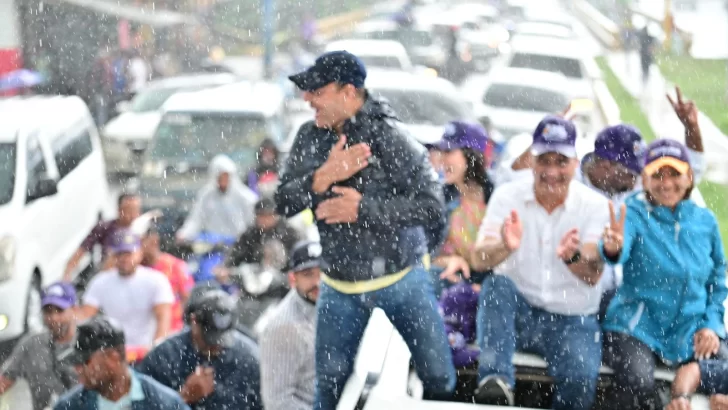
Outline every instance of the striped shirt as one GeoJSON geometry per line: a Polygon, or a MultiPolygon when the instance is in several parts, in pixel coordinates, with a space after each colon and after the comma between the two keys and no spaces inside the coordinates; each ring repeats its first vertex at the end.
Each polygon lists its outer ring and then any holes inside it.
{"type": "Polygon", "coordinates": [[[265,410],[309,410],[313,407],[315,375],[314,349],[316,314],[316,306],[305,300],[294,289],[282,300],[269,324],[266,326],[260,339],[261,359],[261,389],[265,410]]]}

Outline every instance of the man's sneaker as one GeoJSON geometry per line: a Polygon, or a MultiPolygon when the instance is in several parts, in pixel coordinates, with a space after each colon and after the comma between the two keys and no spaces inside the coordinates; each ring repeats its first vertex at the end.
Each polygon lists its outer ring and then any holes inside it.
{"type": "Polygon", "coordinates": [[[515,402],[513,393],[505,380],[501,376],[495,375],[485,377],[480,383],[475,392],[475,402],[479,404],[485,404],[507,406],[514,406],[515,402]]]}

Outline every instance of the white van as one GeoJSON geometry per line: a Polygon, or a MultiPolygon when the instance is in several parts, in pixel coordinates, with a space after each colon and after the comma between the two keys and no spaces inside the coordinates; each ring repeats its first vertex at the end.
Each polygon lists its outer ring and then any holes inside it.
{"type": "Polygon", "coordinates": [[[84,238],[106,213],[109,195],[103,154],[97,130],[85,103],[79,97],[34,96],[0,99],[0,218],[0,341],[14,339],[29,330],[39,329],[42,325],[40,310],[40,288],[61,279],[67,262],[84,238]]]}

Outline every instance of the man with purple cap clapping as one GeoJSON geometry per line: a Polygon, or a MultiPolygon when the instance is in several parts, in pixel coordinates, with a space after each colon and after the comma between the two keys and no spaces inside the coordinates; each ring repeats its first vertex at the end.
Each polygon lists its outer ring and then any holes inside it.
{"type": "Polygon", "coordinates": [[[514,405],[515,371],[511,360],[517,348],[539,354],[546,359],[555,385],[553,409],[590,409],[595,399],[597,379],[601,362],[601,345],[600,328],[596,315],[599,307],[600,291],[598,287],[602,266],[597,244],[610,214],[607,200],[573,179],[579,163],[576,151],[576,130],[574,124],[562,117],[547,116],[538,125],[534,133],[531,151],[533,158],[533,179],[520,179],[498,187],[493,194],[481,226],[472,261],[479,270],[493,269],[494,274],[483,281],[477,317],[477,340],[480,346],[479,373],[480,382],[476,394],[476,402],[483,403],[514,405]]]}
{"type": "Polygon", "coordinates": [[[39,333],[29,335],[19,342],[8,359],[3,365],[0,377],[0,396],[14,385],[17,380],[23,378],[28,382],[34,409],[41,410],[53,405],[54,399],[76,384],[77,378],[73,368],[59,359],[60,354],[73,345],[76,332],[76,319],[74,309],[76,302],[76,292],[71,284],[60,282],[51,285],[44,290],[41,301],[45,330],[39,333]]]}

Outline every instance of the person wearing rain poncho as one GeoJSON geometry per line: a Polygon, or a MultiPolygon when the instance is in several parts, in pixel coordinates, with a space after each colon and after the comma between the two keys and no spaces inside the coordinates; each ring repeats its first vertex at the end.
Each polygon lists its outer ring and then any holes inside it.
{"type": "Polygon", "coordinates": [[[217,155],[212,159],[209,170],[210,181],[199,193],[194,206],[183,226],[177,233],[177,240],[182,241],[192,241],[198,235],[203,232],[230,238],[236,238],[254,223],[254,206],[257,200],[256,195],[242,183],[237,173],[237,168],[232,160],[224,155],[217,155]]]}
{"type": "Polygon", "coordinates": [[[726,263],[717,220],[709,210],[696,204],[690,197],[694,182],[687,149],[679,142],[663,139],[651,143],[646,149],[642,178],[644,190],[629,197],[621,207],[618,216],[611,204],[611,221],[605,229],[599,248],[603,258],[610,264],[623,266],[624,281],[609,305],[603,324],[605,335],[604,361],[615,371],[616,391],[612,399],[619,409],[647,409],[655,405],[654,370],[658,361],[670,365],[714,357],[721,349],[726,334],[723,303],[728,293],[726,286],[726,263]]]}

